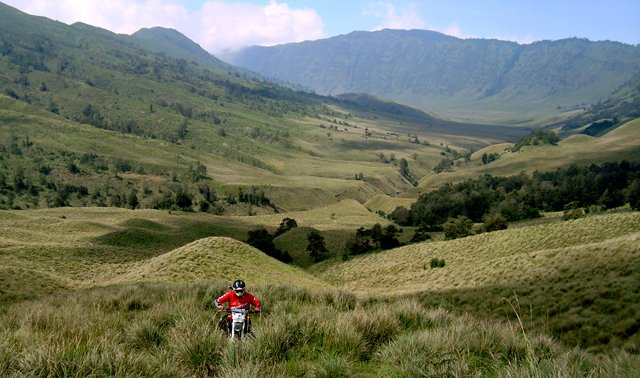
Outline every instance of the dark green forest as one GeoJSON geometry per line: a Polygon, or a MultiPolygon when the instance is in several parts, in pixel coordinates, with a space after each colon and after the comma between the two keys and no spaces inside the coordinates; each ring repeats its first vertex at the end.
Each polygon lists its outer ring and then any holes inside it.
{"type": "Polygon", "coordinates": [[[640,209],[640,164],[636,162],[622,161],[581,167],[575,165],[548,172],[535,172],[530,176],[524,173],[508,177],[495,177],[488,174],[476,179],[457,184],[448,184],[431,193],[424,194],[412,205],[410,210],[398,208],[389,216],[400,224],[419,226],[428,229],[441,229],[442,225],[450,219],[464,216],[475,222],[482,222],[491,214],[499,214],[508,221],[515,221],[539,217],[541,211],[561,211],[581,208],[587,211],[597,211],[619,207],[627,203],[634,209],[640,209]]]}

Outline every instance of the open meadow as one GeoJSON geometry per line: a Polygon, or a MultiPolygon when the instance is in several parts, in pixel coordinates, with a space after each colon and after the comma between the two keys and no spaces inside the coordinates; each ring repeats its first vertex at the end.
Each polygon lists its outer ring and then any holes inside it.
{"type": "MultiPolygon", "coordinates": [[[[239,235],[259,225],[275,228],[282,218],[274,215],[247,217],[220,217],[196,213],[100,208],[58,208],[26,211],[2,211],[0,233],[0,374],[4,376],[96,375],[247,376],[404,376],[429,375],[564,376],[633,376],[639,367],[637,333],[640,215],[630,211],[607,212],[568,222],[552,217],[505,230],[448,241],[424,242],[342,261],[331,259],[304,269],[279,262],[229,236],[239,235]],[[254,320],[255,338],[230,344],[216,326],[217,316],[212,302],[237,276],[247,280],[250,290],[264,302],[263,314],[254,320]],[[428,263],[435,257],[446,261],[443,268],[431,268],[428,263]]],[[[289,213],[301,226],[278,237],[295,244],[307,230],[317,229],[326,234],[352,232],[355,225],[369,225],[382,219],[353,200],[306,213],[289,213]]]]}

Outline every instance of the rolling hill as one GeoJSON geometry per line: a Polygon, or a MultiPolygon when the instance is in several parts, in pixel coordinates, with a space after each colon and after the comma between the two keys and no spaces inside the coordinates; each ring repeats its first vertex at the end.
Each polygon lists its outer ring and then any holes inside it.
{"type": "Polygon", "coordinates": [[[622,306],[636,306],[638,293],[634,288],[638,278],[640,227],[640,217],[638,212],[627,213],[599,215],[568,222],[554,222],[477,235],[451,241],[429,242],[398,248],[388,252],[357,257],[347,262],[317,265],[313,269],[320,277],[340,287],[369,295],[373,293],[383,296],[419,296],[424,302],[459,311],[466,311],[480,316],[507,317],[514,312],[507,300],[515,301],[526,327],[548,331],[563,341],[601,350],[605,348],[625,345],[633,349],[637,342],[637,320],[626,319],[629,314],[622,306]],[[435,258],[445,260],[444,268],[430,268],[430,261],[435,258]]]}
{"type": "MultiPolygon", "coordinates": [[[[357,228],[393,224],[382,215],[401,205],[407,207],[423,192],[488,173],[506,175],[626,159],[640,161],[640,123],[630,112],[613,127],[595,135],[574,134],[554,146],[527,146],[516,152],[507,150],[529,127],[454,122],[379,96],[354,92],[332,97],[291,89],[215,59],[175,30],[151,27],[127,37],[85,24],[68,25],[24,14],[0,3],[0,376],[427,376],[633,376],[639,369],[638,346],[640,214],[626,206],[563,222],[559,213],[508,225],[508,229],[448,241],[435,230],[433,240],[352,257],[343,250],[357,228]],[[255,317],[255,338],[230,344],[217,327],[219,317],[212,301],[240,276],[265,303],[263,316],[255,317]],[[276,246],[292,254],[295,264],[286,265],[245,244],[249,231],[264,227],[272,233],[284,218],[294,218],[299,226],[273,239],[276,246]],[[330,252],[326,260],[315,264],[306,251],[309,231],[320,231],[330,252]],[[452,161],[450,169],[438,174],[433,171],[442,159],[452,161]],[[481,160],[484,153],[501,155],[485,165],[481,160]]],[[[523,46],[495,41],[460,41],[435,33],[407,32],[416,43],[398,43],[409,58],[422,38],[453,68],[442,75],[452,87],[425,75],[422,89],[431,90],[433,105],[449,97],[451,106],[488,106],[478,119],[513,119],[509,112],[531,107],[516,118],[568,116],[569,108],[548,110],[560,97],[569,104],[600,95],[602,88],[623,82],[628,72],[637,68],[636,48],[619,44],[570,40],[523,46]],[[475,71],[459,74],[469,60],[479,60],[475,71]],[[491,59],[479,59],[488,49],[496,53],[491,59]],[[462,48],[455,56],[444,45],[462,48]],[[530,72],[542,62],[549,63],[539,72],[530,72]],[[511,107],[496,110],[496,102],[511,107]]],[[[603,111],[635,106],[634,81],[620,87],[603,111]]],[[[386,56],[378,51],[353,56],[361,61],[395,62],[391,48],[386,56]]],[[[375,34],[385,45],[406,34],[386,31],[375,34]]],[[[402,241],[411,237],[415,227],[403,227],[402,241]]],[[[338,38],[368,40],[368,32],[338,38]]],[[[370,73],[358,70],[356,79],[370,80],[370,73]]],[[[424,59],[424,67],[437,67],[435,59],[424,59]]],[[[385,79],[391,74],[387,67],[378,73],[385,79]]],[[[411,69],[398,62],[393,70],[411,69]]],[[[579,133],[585,124],[566,133],[579,133]]]]}
{"type": "Polygon", "coordinates": [[[422,30],[384,30],[375,32],[356,32],[326,39],[268,47],[249,47],[231,59],[232,63],[270,77],[300,85],[322,94],[367,93],[392,99],[399,102],[448,117],[492,123],[531,124],[540,117],[591,104],[607,98],[616,90],[638,74],[640,47],[611,42],[593,42],[577,38],[554,41],[543,41],[525,45],[497,40],[459,39],[435,32],[422,30]]]}

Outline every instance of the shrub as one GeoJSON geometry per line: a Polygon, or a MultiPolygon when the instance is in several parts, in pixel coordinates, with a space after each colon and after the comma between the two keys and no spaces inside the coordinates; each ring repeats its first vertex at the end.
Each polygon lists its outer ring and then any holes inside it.
{"type": "Polygon", "coordinates": [[[585,210],[579,207],[578,208],[579,204],[576,200],[576,202],[572,202],[566,205],[564,211],[563,216],[563,220],[568,220],[577,219],[581,218],[585,216],[585,210]]]}
{"type": "Polygon", "coordinates": [[[430,263],[430,267],[433,269],[434,268],[441,268],[445,266],[445,261],[444,259],[432,258],[430,263]]]}
{"type": "Polygon", "coordinates": [[[453,239],[460,238],[472,235],[473,222],[465,216],[461,215],[456,218],[450,218],[443,226],[444,233],[447,239],[453,239]]]}
{"type": "Polygon", "coordinates": [[[484,222],[483,227],[486,232],[496,231],[503,230],[508,228],[508,224],[505,218],[500,214],[489,214],[484,217],[484,222]]]}
{"type": "Polygon", "coordinates": [[[410,241],[411,243],[415,243],[424,241],[432,239],[431,235],[429,234],[425,228],[418,228],[414,233],[410,241]]]}

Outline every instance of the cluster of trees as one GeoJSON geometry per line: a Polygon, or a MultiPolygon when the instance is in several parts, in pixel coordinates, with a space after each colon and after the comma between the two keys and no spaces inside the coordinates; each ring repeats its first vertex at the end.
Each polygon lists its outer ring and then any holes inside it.
{"type": "Polygon", "coordinates": [[[258,249],[268,255],[276,259],[285,263],[288,263],[292,261],[290,254],[286,251],[282,251],[276,248],[274,242],[276,235],[271,235],[265,227],[259,227],[259,228],[252,230],[247,233],[247,244],[248,244],[258,249]]]}
{"type": "Polygon", "coordinates": [[[376,250],[383,250],[395,248],[401,245],[400,241],[398,240],[397,236],[401,231],[395,225],[391,224],[383,228],[378,222],[372,228],[368,229],[360,227],[350,239],[345,243],[345,254],[342,254],[345,258],[351,255],[357,255],[367,253],[376,250]]]}
{"type": "Polygon", "coordinates": [[[250,204],[256,206],[267,206],[271,207],[275,209],[275,205],[271,201],[266,195],[265,192],[252,185],[249,191],[245,192],[241,187],[239,190],[238,197],[238,201],[244,203],[250,204]]]}
{"type": "Polygon", "coordinates": [[[511,150],[515,152],[521,149],[522,147],[530,145],[534,146],[541,145],[557,145],[560,139],[554,132],[550,130],[540,129],[533,129],[530,135],[519,139],[511,150]]]}
{"type": "Polygon", "coordinates": [[[456,184],[448,184],[433,192],[422,195],[409,209],[397,208],[388,216],[399,224],[421,226],[426,229],[440,229],[451,218],[465,217],[474,222],[481,222],[491,215],[498,214],[507,222],[538,217],[541,211],[563,211],[568,204],[573,203],[586,208],[593,206],[605,209],[615,208],[630,202],[632,209],[640,209],[640,163],[623,161],[618,163],[608,163],[583,167],[573,166],[549,172],[535,172],[531,177],[523,173],[515,176],[505,177],[482,176],[478,179],[456,184]]]}
{"type": "MultiPolygon", "coordinates": [[[[287,264],[293,260],[287,251],[282,251],[276,248],[274,242],[275,238],[293,229],[298,227],[297,222],[292,218],[287,218],[283,219],[274,234],[270,234],[266,228],[262,227],[249,231],[247,235],[247,243],[274,258],[287,264]]],[[[317,230],[313,230],[306,235],[308,243],[306,250],[309,255],[315,262],[319,262],[326,257],[328,250],[325,245],[324,237],[317,230]]]]}

